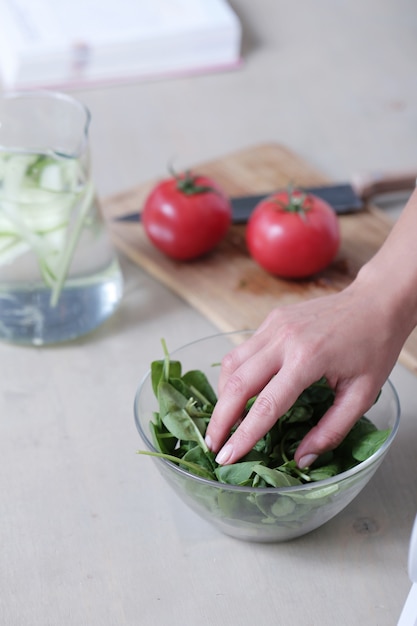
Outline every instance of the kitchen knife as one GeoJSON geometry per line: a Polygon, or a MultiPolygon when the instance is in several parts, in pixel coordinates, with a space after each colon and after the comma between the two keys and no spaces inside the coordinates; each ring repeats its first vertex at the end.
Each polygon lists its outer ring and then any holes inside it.
{"type": "MultiPolygon", "coordinates": [[[[350,183],[334,184],[310,187],[296,187],[307,193],[315,194],[329,203],[337,214],[345,214],[363,210],[367,202],[372,198],[383,194],[404,191],[411,191],[416,185],[417,173],[417,172],[387,173],[376,173],[354,176],[350,183]]],[[[246,222],[257,203],[274,193],[272,191],[267,193],[235,197],[231,197],[233,223],[237,224],[246,222]]],[[[140,210],[135,212],[116,217],[116,221],[136,222],[140,220],[140,210]]]]}

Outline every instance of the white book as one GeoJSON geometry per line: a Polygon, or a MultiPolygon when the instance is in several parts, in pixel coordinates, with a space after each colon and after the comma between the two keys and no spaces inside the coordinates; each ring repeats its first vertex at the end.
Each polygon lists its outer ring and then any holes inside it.
{"type": "Polygon", "coordinates": [[[152,78],[212,71],[238,66],[240,62],[241,30],[239,19],[226,0],[0,0],[0,79],[4,89],[68,86],[152,78]]]}

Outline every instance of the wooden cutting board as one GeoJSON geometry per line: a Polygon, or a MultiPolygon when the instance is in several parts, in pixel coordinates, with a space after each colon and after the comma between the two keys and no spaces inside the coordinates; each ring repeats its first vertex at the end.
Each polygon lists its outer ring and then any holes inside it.
{"type": "MultiPolygon", "coordinates": [[[[360,213],[340,216],[342,242],[339,254],[331,266],[311,280],[287,281],[269,275],[250,258],[246,250],[243,225],[233,225],[224,241],[209,255],[193,262],[181,263],[166,258],[149,242],[140,223],[115,222],[114,218],[140,209],[146,196],[156,181],[146,184],[106,199],[101,204],[116,246],[121,252],[179,295],[209,319],[222,331],[256,328],[274,307],[320,296],[341,290],[350,283],[361,266],[371,258],[385,240],[392,224],[384,214],[372,206],[360,213]]],[[[291,184],[303,186],[319,185],[330,181],[289,149],[279,144],[268,144],[257,146],[196,166],[193,171],[213,177],[230,196],[267,192],[291,184]]],[[[417,331],[413,332],[399,357],[402,363],[417,374],[417,331]]]]}

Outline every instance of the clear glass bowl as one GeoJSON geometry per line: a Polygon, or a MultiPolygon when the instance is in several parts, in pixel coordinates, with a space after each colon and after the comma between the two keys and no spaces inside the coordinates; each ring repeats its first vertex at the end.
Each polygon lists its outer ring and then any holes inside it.
{"type": "MultiPolygon", "coordinates": [[[[163,477],[182,500],[199,515],[226,534],[242,540],[262,542],[275,542],[289,540],[305,534],[321,526],[340,512],[355,498],[368,482],[381,464],[395,437],[399,426],[400,408],[398,396],[391,382],[387,381],[377,402],[366,414],[379,429],[392,428],[389,437],[375,454],[352,469],[329,479],[303,485],[281,488],[260,488],[233,486],[212,481],[191,474],[175,464],[159,458],[152,457],[163,477]]],[[[172,353],[172,357],[182,362],[184,372],[190,369],[199,369],[205,372],[216,391],[220,367],[211,366],[221,361],[222,357],[238,343],[248,338],[252,331],[239,331],[231,333],[216,334],[190,343],[172,353]]],[[[141,381],[135,397],[134,410],[136,425],[140,435],[148,450],[154,451],[149,424],[158,405],[151,386],[150,370],[141,381]]]]}

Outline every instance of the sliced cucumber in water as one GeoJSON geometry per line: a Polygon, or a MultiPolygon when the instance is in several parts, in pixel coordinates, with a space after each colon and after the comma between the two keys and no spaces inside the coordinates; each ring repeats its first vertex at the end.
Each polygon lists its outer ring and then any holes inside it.
{"type": "Polygon", "coordinates": [[[0,266],[14,262],[19,256],[31,251],[36,257],[42,278],[47,286],[51,288],[51,307],[56,305],[65,282],[71,262],[87,219],[94,197],[94,191],[91,183],[85,183],[81,164],[78,159],[63,158],[52,155],[11,153],[0,152],[0,266]]]}

